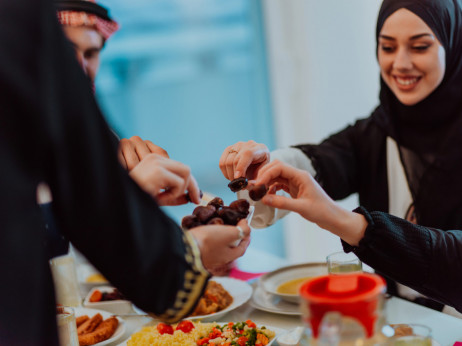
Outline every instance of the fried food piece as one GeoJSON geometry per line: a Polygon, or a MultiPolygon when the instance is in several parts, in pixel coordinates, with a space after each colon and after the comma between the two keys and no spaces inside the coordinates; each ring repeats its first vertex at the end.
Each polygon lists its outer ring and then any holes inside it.
{"type": "Polygon", "coordinates": [[[232,296],[224,289],[222,285],[214,281],[209,281],[207,285],[206,289],[203,295],[200,299],[196,307],[191,316],[206,315],[220,311],[224,309],[230,305],[233,301],[232,296]]]}
{"type": "Polygon", "coordinates": [[[101,314],[99,313],[98,313],[82,324],[77,328],[77,332],[79,336],[88,333],[93,332],[102,321],[103,319],[101,314]]]}
{"type": "Polygon", "coordinates": [[[89,319],[88,315],[82,315],[84,316],[80,316],[76,318],[76,324],[77,328],[80,326],[89,319]]]}
{"type": "Polygon", "coordinates": [[[101,322],[95,330],[87,334],[79,335],[79,346],[86,346],[93,345],[108,339],[113,335],[118,326],[119,322],[116,317],[111,317],[101,322]]]}

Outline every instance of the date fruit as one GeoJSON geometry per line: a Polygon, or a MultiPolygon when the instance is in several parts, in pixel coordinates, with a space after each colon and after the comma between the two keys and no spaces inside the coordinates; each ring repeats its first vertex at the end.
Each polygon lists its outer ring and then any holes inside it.
{"type": "Polygon", "coordinates": [[[218,216],[223,219],[224,223],[228,225],[236,225],[239,221],[239,220],[243,218],[241,213],[229,207],[224,207],[218,211],[218,216]]]}
{"type": "Polygon", "coordinates": [[[218,211],[222,206],[223,208],[224,204],[223,200],[219,197],[215,197],[207,204],[214,206],[218,211]]]}
{"type": "Polygon", "coordinates": [[[216,216],[216,208],[212,205],[209,205],[205,206],[199,206],[194,209],[193,214],[197,216],[197,218],[202,224],[206,224],[209,220],[216,216]]]}
{"type": "Polygon", "coordinates": [[[232,192],[236,192],[241,190],[245,188],[248,184],[248,180],[246,178],[242,177],[241,177],[231,181],[228,185],[232,192]]]}
{"type": "Polygon", "coordinates": [[[237,200],[232,202],[229,206],[230,208],[235,210],[242,214],[242,218],[244,218],[248,216],[249,210],[250,205],[248,201],[244,199],[239,199],[237,200]]]}
{"type": "Polygon", "coordinates": [[[261,200],[267,192],[268,190],[265,185],[256,185],[258,186],[254,186],[249,189],[249,196],[252,200],[257,201],[261,200]]]}
{"type": "Polygon", "coordinates": [[[196,215],[186,215],[188,216],[183,217],[182,221],[182,225],[181,223],[183,229],[190,229],[201,225],[201,223],[198,219],[196,215]]]}

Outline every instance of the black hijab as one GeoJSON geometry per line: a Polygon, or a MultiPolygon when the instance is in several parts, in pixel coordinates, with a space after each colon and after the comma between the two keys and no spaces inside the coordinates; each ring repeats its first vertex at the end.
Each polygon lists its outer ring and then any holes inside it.
{"type": "Polygon", "coordinates": [[[415,204],[418,222],[423,225],[444,228],[462,228],[462,215],[458,216],[462,210],[462,7],[461,0],[384,0],[379,13],[376,32],[377,44],[379,34],[386,19],[398,9],[405,8],[417,15],[429,26],[444,48],[446,55],[446,68],[444,77],[441,83],[427,98],[412,106],[407,106],[401,103],[381,78],[380,105],[371,116],[399,146],[402,158],[404,152],[411,152],[414,157],[403,162],[415,204]],[[420,160],[417,174],[412,164],[417,156],[420,160]]]}

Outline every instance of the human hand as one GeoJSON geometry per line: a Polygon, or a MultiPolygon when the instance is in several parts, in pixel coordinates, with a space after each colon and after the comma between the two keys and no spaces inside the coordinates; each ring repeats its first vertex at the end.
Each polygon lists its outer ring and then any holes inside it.
{"type": "Polygon", "coordinates": [[[219,166],[224,176],[229,180],[233,180],[242,177],[246,177],[253,180],[261,167],[269,162],[270,158],[270,153],[268,148],[263,144],[251,140],[247,142],[239,142],[231,146],[228,146],[223,152],[219,161],[219,166]]]}
{"type": "Polygon", "coordinates": [[[276,160],[261,168],[256,180],[251,184],[260,185],[265,185],[269,187],[268,192],[261,201],[265,204],[275,208],[290,210],[299,213],[302,217],[339,236],[351,245],[357,245],[364,235],[365,230],[367,226],[367,222],[362,215],[346,210],[330,198],[326,193],[308,172],[300,170],[276,160]],[[292,197],[276,195],[276,192],[282,189],[292,197]]]}
{"type": "Polygon", "coordinates": [[[143,140],[138,136],[134,136],[129,139],[121,139],[119,143],[118,154],[119,160],[123,167],[129,171],[130,171],[150,153],[154,153],[164,157],[169,158],[167,151],[148,140],[143,140]]]}
{"type": "Polygon", "coordinates": [[[198,204],[200,203],[200,192],[196,180],[192,175],[189,167],[181,163],[164,157],[160,155],[151,153],[145,156],[142,161],[131,170],[129,174],[134,181],[146,192],[156,199],[159,205],[167,205],[171,206],[183,204],[188,202],[187,198],[188,194],[192,202],[198,204]]]}
{"type": "Polygon", "coordinates": [[[244,218],[237,224],[242,230],[243,235],[236,226],[222,225],[209,225],[196,227],[189,230],[196,241],[200,249],[202,262],[206,269],[213,273],[214,268],[216,268],[225,265],[242,256],[250,243],[250,228],[244,218]],[[238,246],[234,246],[239,239],[242,239],[238,246]]]}

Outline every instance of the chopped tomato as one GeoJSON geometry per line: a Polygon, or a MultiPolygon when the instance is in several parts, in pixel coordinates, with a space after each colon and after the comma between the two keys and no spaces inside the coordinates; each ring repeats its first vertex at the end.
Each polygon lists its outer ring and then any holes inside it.
{"type": "Polygon", "coordinates": [[[185,333],[189,333],[193,328],[194,330],[194,325],[191,321],[187,320],[183,320],[185,321],[182,321],[177,325],[176,330],[180,330],[184,332],[185,333]]]}
{"type": "Polygon", "coordinates": [[[250,320],[247,320],[246,323],[248,326],[248,327],[252,328],[256,328],[256,324],[250,320]]]}
{"type": "Polygon", "coordinates": [[[231,346],[231,343],[230,342],[226,342],[221,345],[222,346],[231,346]]]}
{"type": "Polygon", "coordinates": [[[101,291],[97,290],[95,290],[92,294],[89,299],[90,302],[98,302],[102,300],[102,295],[101,291]]]}
{"type": "Polygon", "coordinates": [[[248,338],[243,336],[242,336],[238,338],[237,342],[239,346],[245,346],[247,341],[248,341],[248,338]]]}
{"type": "Polygon", "coordinates": [[[205,337],[200,339],[195,343],[200,346],[201,345],[207,345],[210,339],[205,337]]]}
{"type": "Polygon", "coordinates": [[[209,333],[209,337],[210,339],[214,339],[221,336],[222,334],[222,332],[216,328],[214,327],[211,333],[209,333]]]}
{"type": "Polygon", "coordinates": [[[161,335],[164,334],[169,334],[173,335],[174,331],[172,326],[164,323],[160,323],[157,325],[157,329],[158,331],[161,335]]]}
{"type": "Polygon", "coordinates": [[[228,325],[229,328],[232,328],[234,324],[233,322],[229,322],[228,325]]]}

